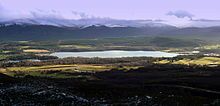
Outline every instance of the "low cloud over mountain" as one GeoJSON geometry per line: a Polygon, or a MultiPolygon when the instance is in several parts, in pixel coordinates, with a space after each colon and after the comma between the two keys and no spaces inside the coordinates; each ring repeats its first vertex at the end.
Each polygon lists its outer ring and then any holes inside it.
{"type": "Polygon", "coordinates": [[[174,16],[178,18],[179,19],[185,18],[189,18],[189,20],[185,19],[188,21],[186,24],[180,24],[182,25],[172,23],[168,20],[139,20],[114,19],[106,17],[99,17],[88,14],[83,12],[71,11],[67,13],[69,17],[65,17],[62,12],[55,10],[50,10],[46,11],[46,10],[37,9],[24,13],[11,11],[6,9],[0,4],[0,24],[3,25],[25,24],[44,25],[61,26],[61,27],[65,26],[66,27],[86,27],[95,25],[96,26],[120,27],[150,27],[162,27],[166,26],[187,27],[205,27],[220,26],[220,21],[214,20],[207,20],[191,19],[195,16],[194,15],[186,11],[181,11],[183,10],[177,11],[171,11],[166,14],[166,15],[170,16],[174,16]]]}
{"type": "Polygon", "coordinates": [[[171,11],[167,13],[167,15],[174,16],[176,16],[178,18],[183,18],[187,17],[187,18],[191,19],[195,16],[194,15],[186,11],[180,10],[176,11],[171,11]]]}
{"type": "Polygon", "coordinates": [[[220,20],[214,20],[202,19],[199,19],[195,20],[191,20],[191,21],[190,25],[187,26],[194,27],[211,27],[220,26],[220,20]]]}

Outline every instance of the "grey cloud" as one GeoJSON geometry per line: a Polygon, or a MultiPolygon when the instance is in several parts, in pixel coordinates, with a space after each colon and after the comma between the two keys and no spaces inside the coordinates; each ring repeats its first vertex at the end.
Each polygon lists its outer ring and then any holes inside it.
{"type": "Polygon", "coordinates": [[[191,21],[204,22],[220,22],[220,20],[216,20],[204,19],[195,19],[197,20],[193,20],[191,21]]]}
{"type": "Polygon", "coordinates": [[[89,15],[87,14],[82,12],[72,11],[72,13],[73,15],[78,16],[83,19],[87,19],[95,16],[89,15]]]}
{"type": "Polygon", "coordinates": [[[48,11],[44,11],[39,9],[35,11],[31,11],[31,13],[30,11],[31,17],[36,18],[62,18],[62,15],[58,12],[54,10],[48,11]]]}
{"type": "Polygon", "coordinates": [[[194,15],[186,11],[180,10],[176,11],[171,11],[166,14],[167,15],[172,16],[176,16],[178,18],[185,18],[186,17],[191,19],[192,21],[192,19],[194,16],[194,15]]]}

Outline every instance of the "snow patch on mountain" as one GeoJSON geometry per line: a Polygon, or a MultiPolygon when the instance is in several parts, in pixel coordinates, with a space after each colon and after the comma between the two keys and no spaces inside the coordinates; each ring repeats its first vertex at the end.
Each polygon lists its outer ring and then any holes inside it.
{"type": "Polygon", "coordinates": [[[33,25],[49,25],[61,27],[87,27],[95,25],[95,26],[99,26],[116,27],[160,27],[171,26],[166,24],[160,23],[160,21],[146,20],[119,20],[107,18],[95,18],[77,19],[71,19],[53,18],[26,18],[24,19],[17,19],[0,22],[1,25],[6,25],[4,26],[13,25],[33,25]]]}

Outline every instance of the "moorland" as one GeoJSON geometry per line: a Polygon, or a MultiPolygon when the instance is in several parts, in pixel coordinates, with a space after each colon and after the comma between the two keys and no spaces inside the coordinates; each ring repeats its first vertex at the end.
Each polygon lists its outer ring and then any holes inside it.
{"type": "Polygon", "coordinates": [[[32,105],[112,105],[164,105],[168,106],[173,105],[219,105],[219,99],[220,93],[219,84],[220,66],[219,45],[218,41],[209,41],[202,39],[198,39],[170,37],[121,37],[117,38],[106,38],[86,39],[64,40],[38,41],[2,41],[0,48],[0,73],[1,83],[0,88],[1,94],[0,98],[2,104],[13,105],[19,105],[23,104],[32,105]],[[107,51],[105,50],[150,51],[161,51],[171,53],[177,53],[182,55],[174,57],[134,57],[112,58],[102,58],[96,57],[92,58],[78,57],[59,58],[49,54],[56,52],[74,52],[97,51],[107,51]]]}

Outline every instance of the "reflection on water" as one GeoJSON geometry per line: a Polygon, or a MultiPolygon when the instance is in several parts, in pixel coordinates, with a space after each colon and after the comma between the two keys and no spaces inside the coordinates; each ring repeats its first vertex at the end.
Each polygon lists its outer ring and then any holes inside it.
{"type": "Polygon", "coordinates": [[[60,58],[73,57],[86,57],[91,58],[95,57],[106,58],[112,58],[129,57],[174,57],[180,55],[178,54],[173,53],[169,53],[158,51],[128,51],[116,50],[112,50],[110,51],[100,51],[84,52],[56,52],[51,54],[52,56],[56,56],[60,58]]]}

